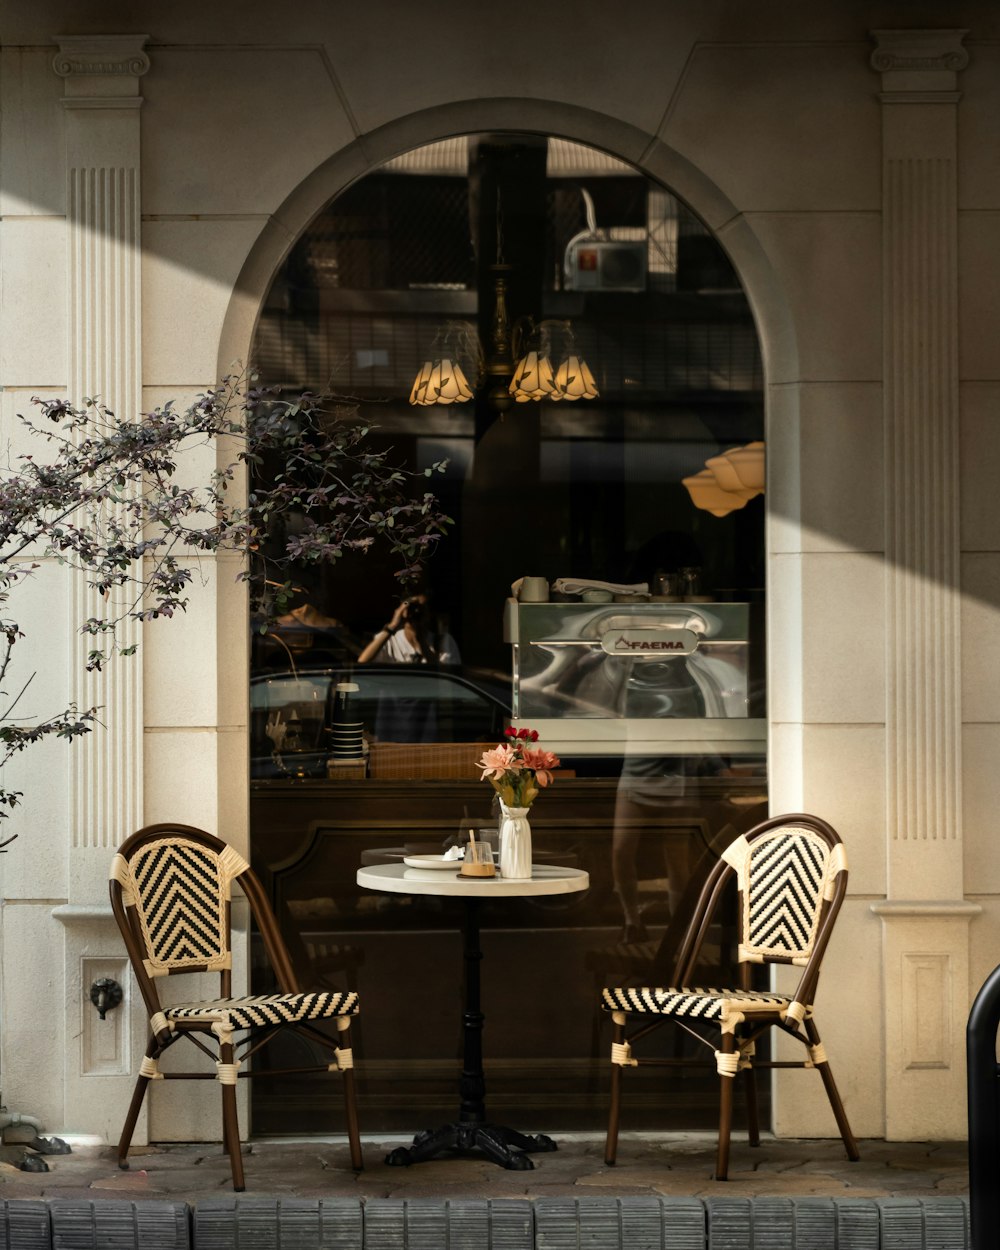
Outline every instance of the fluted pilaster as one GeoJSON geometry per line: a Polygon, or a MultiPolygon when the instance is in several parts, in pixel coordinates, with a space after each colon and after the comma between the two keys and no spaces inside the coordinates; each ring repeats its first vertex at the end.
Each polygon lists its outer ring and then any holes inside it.
{"type": "Polygon", "coordinates": [[[886,340],[887,539],[889,698],[887,713],[889,830],[892,838],[907,841],[956,840],[960,833],[960,660],[958,570],[959,539],[956,213],[954,160],[944,156],[922,157],[887,158],[884,169],[886,340]]]}
{"type": "MultiPolygon", "coordinates": [[[[149,68],[144,36],[109,36],[97,38],[62,38],[52,67],[65,82],[63,104],[67,112],[67,152],[69,263],[69,393],[74,402],[96,397],[119,415],[134,417],[141,411],[140,196],[139,153],[139,78],[149,68]]],[[[70,840],[75,848],[111,848],[142,823],[142,757],[143,735],[141,660],[114,661],[103,674],[86,672],[86,653],[103,645],[102,637],[74,634],[71,671],[75,685],[72,697],[79,707],[99,706],[103,726],[75,743],[72,759],[73,823],[70,840]]],[[[80,579],[75,583],[72,608],[74,628],[89,618],[107,615],[110,606],[80,579]]],[[[139,643],[140,625],[127,619],[121,626],[120,641],[125,647],[139,643]]]]}
{"type": "MultiPolygon", "coordinates": [[[[968,63],[963,30],[876,31],[872,65],[881,74],[883,117],[883,240],[886,479],[887,659],[887,808],[890,838],[897,848],[890,855],[890,894],[919,896],[922,890],[908,879],[906,846],[956,843],[961,837],[961,711],[960,707],[958,393],[956,102],[957,73],[968,63]]],[[[951,897],[962,897],[961,859],[950,852],[939,856],[936,887],[951,897]]]]}
{"type": "Polygon", "coordinates": [[[883,1019],[887,1137],[947,1138],[963,1132],[965,1083],[963,1040],[968,1004],[969,923],[981,908],[964,900],[962,840],[959,567],[960,536],[957,269],[957,74],[968,62],[959,30],[874,31],[873,68],[881,74],[883,169],[884,408],[887,632],[886,781],[888,898],[871,907],[882,923],[883,1019]]]}

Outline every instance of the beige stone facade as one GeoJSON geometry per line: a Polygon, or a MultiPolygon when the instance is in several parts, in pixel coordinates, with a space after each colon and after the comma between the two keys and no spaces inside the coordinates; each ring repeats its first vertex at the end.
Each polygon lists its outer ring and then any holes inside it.
{"type": "MultiPolygon", "coordinates": [[[[1000,862],[992,852],[1000,743],[1000,418],[1000,308],[995,277],[1000,261],[1000,12],[985,2],[635,4],[540,3],[521,27],[468,5],[218,3],[204,6],[133,4],[105,21],[101,5],[10,2],[0,22],[0,377],[4,439],[32,394],[98,394],[123,411],[193,394],[247,356],[262,295],[295,238],[331,196],[390,157],[447,135],[505,129],[555,134],[604,149],[666,184],[711,226],[737,268],[758,322],[767,387],[770,769],[772,810],[813,810],[837,826],[849,847],[852,886],[821,986],[826,1041],[858,1136],[955,1138],[964,1135],[964,1025],[972,995],[1000,957],[1000,862]]],[[[67,639],[85,599],[57,568],[42,570],[21,616],[34,645],[36,708],[101,702],[109,727],[67,751],[60,743],[24,755],[8,780],[26,792],[18,844],[3,859],[2,1086],[5,1105],[41,1117],[49,1129],[117,1137],[146,1025],[134,1001],[100,1032],[84,993],[96,975],[128,979],[104,884],[112,847],[140,824],[170,818],[217,830],[239,845],[247,840],[245,605],[229,569],[208,566],[188,616],[144,631],[140,662],[119,666],[96,688],[67,639]]],[[[775,1085],[775,1129],[808,1136],[827,1124],[820,1088],[793,1076],[775,1085]]],[[[176,1098],[152,1105],[145,1132],[165,1140],[217,1135],[215,1108],[176,1098]]]]}

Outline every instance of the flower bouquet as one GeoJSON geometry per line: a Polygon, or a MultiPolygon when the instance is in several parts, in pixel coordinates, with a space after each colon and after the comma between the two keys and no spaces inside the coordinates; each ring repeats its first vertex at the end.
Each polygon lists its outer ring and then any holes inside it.
{"type": "Polygon", "coordinates": [[[484,753],[479,763],[482,779],[488,779],[500,797],[502,816],[500,827],[500,874],[507,879],[529,879],[531,875],[531,838],[527,812],[540,790],[553,782],[552,770],[559,766],[560,760],[552,753],[536,746],[539,734],[535,729],[507,727],[504,742],[484,753]]]}

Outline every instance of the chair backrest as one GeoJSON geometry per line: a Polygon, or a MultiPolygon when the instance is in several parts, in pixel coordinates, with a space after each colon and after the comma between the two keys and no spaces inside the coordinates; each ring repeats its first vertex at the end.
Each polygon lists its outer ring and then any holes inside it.
{"type": "Polygon", "coordinates": [[[264,888],[240,854],[218,838],[202,830],[179,824],[158,824],[143,828],[124,841],[113,859],[110,875],[111,902],[147,1009],[156,1026],[162,1025],[156,979],[163,976],[217,970],[220,975],[219,997],[230,997],[232,987],[231,914],[232,884],[237,882],[245,895],[280,993],[295,993],[299,988],[294,969],[264,888]]]}
{"type": "Polygon", "coordinates": [[[141,830],[125,842],[113,859],[111,873],[113,901],[118,884],[121,903],[131,911],[131,928],[141,944],[143,966],[149,978],[185,972],[230,969],[232,964],[230,907],[233,880],[249,869],[245,860],[231,847],[206,832],[183,826],[160,825],[141,830]]]}
{"type": "Polygon", "coordinates": [[[690,984],[705,937],[728,880],[735,874],[739,890],[739,957],[744,988],[750,987],[750,964],[791,964],[804,968],[795,996],[795,1004],[810,1004],[814,995],[821,961],[846,890],[847,862],[844,846],[835,830],[822,819],[801,812],[769,818],[730,843],[706,880],[695,913],[678,955],[673,984],[690,984]]]}
{"type": "Polygon", "coordinates": [[[846,852],[838,835],[829,825],[815,817],[798,813],[769,820],[730,844],[721,857],[736,872],[740,894],[740,961],[758,963],[777,962],[805,966],[811,958],[822,930],[826,927],[834,899],[842,896],[847,870],[846,852]]]}

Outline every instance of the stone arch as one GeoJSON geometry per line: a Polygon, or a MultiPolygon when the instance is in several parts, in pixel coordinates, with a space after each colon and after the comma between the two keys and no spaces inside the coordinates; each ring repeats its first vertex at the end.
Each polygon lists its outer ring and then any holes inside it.
{"type": "Polygon", "coordinates": [[[790,308],[764,249],[741,210],[690,159],[645,131],[582,107],[547,100],[495,99],[456,102],[400,117],[360,137],[331,156],[288,194],[259,235],[240,272],[224,321],[218,353],[218,376],[231,371],[234,362],[247,360],[257,316],[271,281],[291,247],[312,219],[345,188],[393,157],[419,146],[459,134],[503,130],[555,135],[600,149],[631,164],[681,198],[709,226],[727,252],[741,280],[756,321],[767,383],[792,381],[798,378],[796,342],[790,308]]]}
{"type": "MultiPolygon", "coordinates": [[[[754,316],[763,359],[765,383],[765,428],[770,430],[773,384],[799,381],[798,351],[792,310],[779,277],[747,217],[693,161],[648,132],[586,108],[555,101],[500,99],[455,102],[394,119],[336,152],[293,189],[270,218],[248,254],[234,288],[220,335],[217,376],[222,377],[248,358],[259,312],[272,280],[293,245],[316,215],[348,186],[392,158],[420,146],[461,134],[504,130],[557,136],[594,147],[628,162],[682,199],[709,227],[728,254],[741,281],[754,316]]],[[[217,643],[219,654],[242,658],[220,667],[219,706],[245,707],[249,664],[245,642],[246,615],[230,609],[219,618],[217,643]]],[[[781,483],[784,509],[795,508],[798,496],[797,439],[793,428],[769,450],[769,477],[781,483]]],[[[774,665],[768,662],[769,688],[785,707],[793,707],[801,696],[802,674],[797,664],[774,665]]],[[[794,425],[797,414],[796,387],[784,387],[780,414],[783,426],[794,425]]],[[[247,735],[241,748],[232,750],[231,765],[249,772],[247,735]]],[[[237,844],[249,846],[249,810],[245,796],[241,803],[242,825],[237,844]]],[[[231,796],[226,815],[230,831],[236,815],[231,796]]],[[[769,772],[782,767],[769,749],[769,772]]],[[[787,775],[783,789],[800,787],[798,781],[787,775]]],[[[795,769],[794,752],[786,764],[795,769]]]]}

